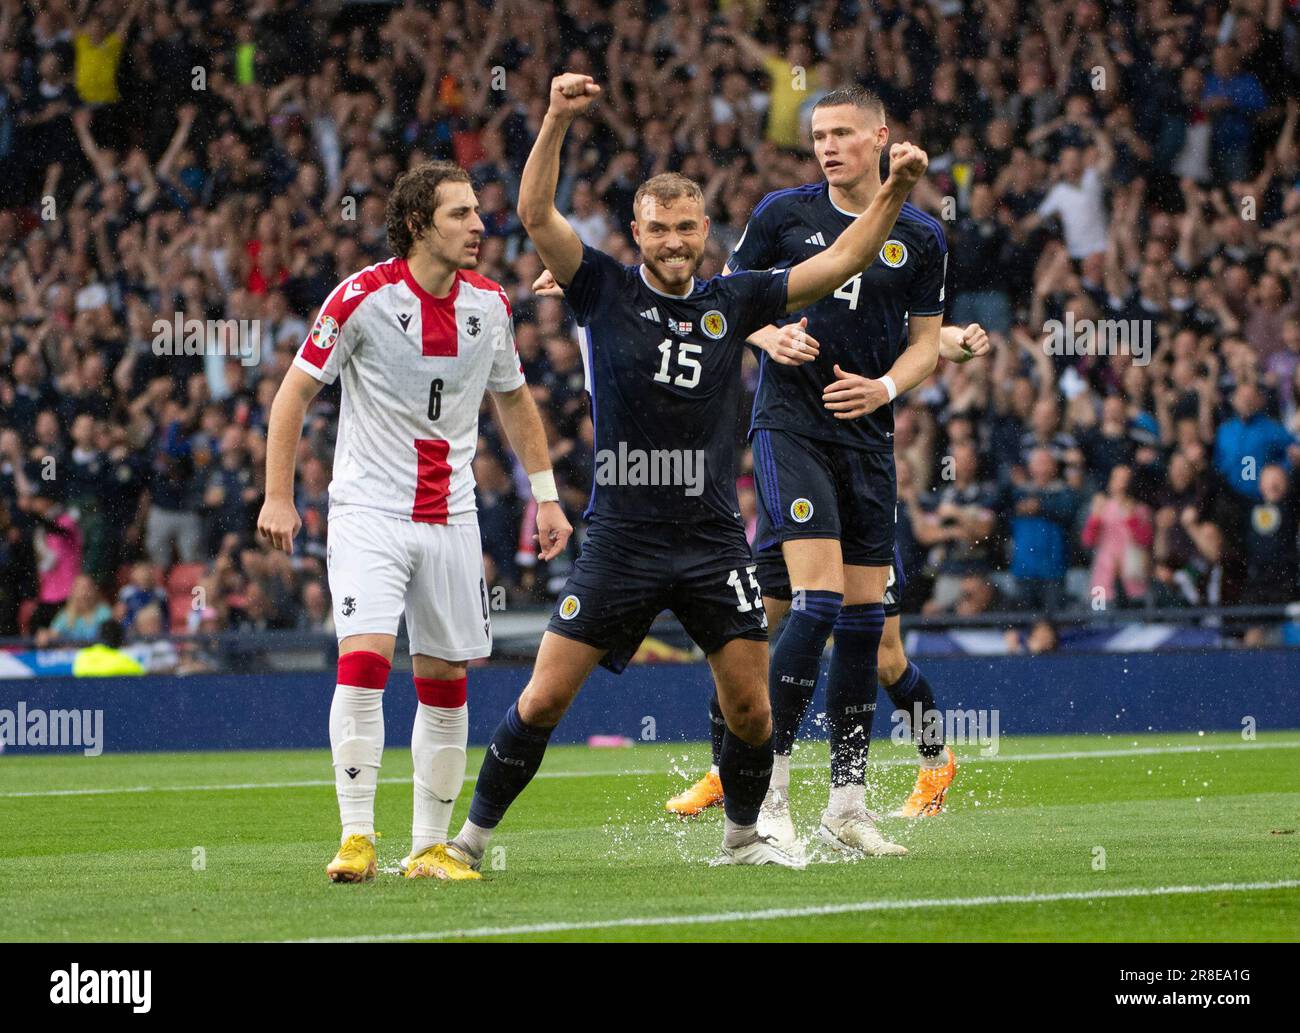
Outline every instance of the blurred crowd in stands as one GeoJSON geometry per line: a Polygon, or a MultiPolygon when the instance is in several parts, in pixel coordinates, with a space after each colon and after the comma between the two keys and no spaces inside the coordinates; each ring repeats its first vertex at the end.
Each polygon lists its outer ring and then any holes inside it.
{"type": "MultiPolygon", "coordinates": [[[[603,101],[567,137],[558,202],[584,240],[632,263],[631,195],[646,176],[678,169],[702,183],[713,224],[705,276],[718,271],[766,191],[821,178],[808,144],[808,110],[827,90],[858,81],[883,97],[894,140],[911,139],[929,150],[932,171],[912,199],[944,220],[950,244],[948,323],[980,322],[994,337],[994,356],[941,370],[896,406],[906,612],[942,613],[1289,602],[1297,593],[1297,434],[1300,430],[1300,87],[1300,8],[1280,0],[965,0],[826,2],[415,0],[399,5],[260,0],[0,0],[0,635],[84,641],[111,618],[132,638],[249,629],[333,630],[323,562],[337,387],[323,393],[311,412],[299,456],[302,533],[292,556],[270,552],[251,533],[260,501],[268,406],[326,292],[344,276],[385,257],[384,192],[411,162],[453,158],[474,174],[487,233],[479,270],[507,286],[522,363],[547,421],[562,498],[577,524],[592,476],[592,434],[575,331],[561,301],[531,294],[540,266],[513,211],[520,175],[557,69],[590,72],[604,87],[603,101]],[[1128,355],[1076,354],[1047,328],[1110,321],[1136,330],[1128,355]],[[159,354],[155,321],[206,320],[203,354],[159,354]],[[258,322],[251,351],[237,321],[258,322]]],[[[544,604],[562,582],[572,556],[538,567],[525,525],[527,485],[485,409],[476,467],[488,577],[518,604],[544,604]]],[[[746,473],[740,498],[752,522],[756,496],[746,473]]]]}

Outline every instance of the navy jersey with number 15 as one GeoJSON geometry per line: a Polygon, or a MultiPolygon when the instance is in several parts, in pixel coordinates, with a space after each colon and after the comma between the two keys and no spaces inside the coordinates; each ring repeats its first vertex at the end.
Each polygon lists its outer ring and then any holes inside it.
{"type": "MultiPolygon", "coordinates": [[[[905,345],[907,315],[928,316],[943,314],[947,250],[943,230],[937,220],[908,203],[904,206],[876,260],[831,294],[780,321],[784,323],[808,316],[807,332],[820,343],[819,357],[800,366],[779,366],[760,355],[760,378],[751,428],[781,430],[847,447],[892,453],[893,412],[889,405],[856,420],[839,420],[823,405],[822,390],[835,380],[833,368],[837,363],[847,372],[875,378],[887,373],[905,345]]],[[[771,192],[756,206],[744,234],[727,262],[731,271],[792,267],[829,247],[856,217],[833,204],[826,182],[771,192]]]]}
{"type": "Polygon", "coordinates": [[[596,473],[586,517],[686,523],[722,520],[733,525],[740,523],[735,488],[734,419],[741,391],[740,368],[746,337],[786,312],[788,270],[774,270],[692,281],[692,291],[682,298],[664,294],[646,283],[642,266],[625,266],[597,249],[584,246],[582,263],[565,289],[565,298],[584,334],[584,360],[595,428],[596,473]]]}

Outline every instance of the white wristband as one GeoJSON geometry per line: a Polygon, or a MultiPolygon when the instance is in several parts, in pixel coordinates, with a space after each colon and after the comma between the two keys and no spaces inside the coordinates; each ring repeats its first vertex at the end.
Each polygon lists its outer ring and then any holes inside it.
{"type": "Polygon", "coordinates": [[[889,401],[893,401],[897,397],[898,391],[895,383],[891,377],[886,374],[877,379],[883,384],[887,390],[889,401]]]}
{"type": "Polygon", "coordinates": [[[529,479],[533,496],[538,503],[549,502],[558,502],[558,492],[552,468],[529,474],[529,479]]]}

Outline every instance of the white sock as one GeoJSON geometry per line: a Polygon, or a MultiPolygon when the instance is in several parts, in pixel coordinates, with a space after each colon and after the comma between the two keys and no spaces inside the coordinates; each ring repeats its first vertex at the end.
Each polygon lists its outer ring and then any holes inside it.
{"type": "Polygon", "coordinates": [[[719,775],[719,766],[715,764],[710,766],[710,774],[715,776],[719,775]]]}
{"type": "Polygon", "coordinates": [[[336,685],[330,712],[329,728],[343,838],[356,834],[374,838],[374,806],[378,774],[384,745],[383,690],[336,685]]]}
{"type": "Polygon", "coordinates": [[[467,819],[453,842],[474,859],[479,859],[483,857],[489,844],[493,830],[480,827],[467,819]]]}
{"type": "Polygon", "coordinates": [[[832,816],[844,816],[865,810],[865,790],[863,784],[850,784],[842,786],[831,786],[830,793],[828,811],[832,816]]]}
{"type": "Polygon", "coordinates": [[[757,825],[740,825],[734,822],[729,817],[724,819],[724,846],[729,847],[739,846],[757,837],[757,825]]]}
{"type": "Polygon", "coordinates": [[[412,831],[412,857],[437,843],[445,843],[452,811],[465,777],[468,727],[467,704],[449,709],[418,703],[411,746],[414,769],[414,801],[412,831]]]}
{"type": "Polygon", "coordinates": [[[788,755],[774,754],[772,773],[770,783],[770,789],[777,789],[788,796],[791,757],[788,755]]]}

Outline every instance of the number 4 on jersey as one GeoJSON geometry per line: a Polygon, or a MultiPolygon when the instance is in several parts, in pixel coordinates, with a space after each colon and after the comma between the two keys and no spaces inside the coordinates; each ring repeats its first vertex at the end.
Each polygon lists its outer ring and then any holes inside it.
{"type": "Polygon", "coordinates": [[[861,286],[862,273],[858,273],[834,291],[833,297],[848,301],[850,310],[856,312],[861,286]]]}

